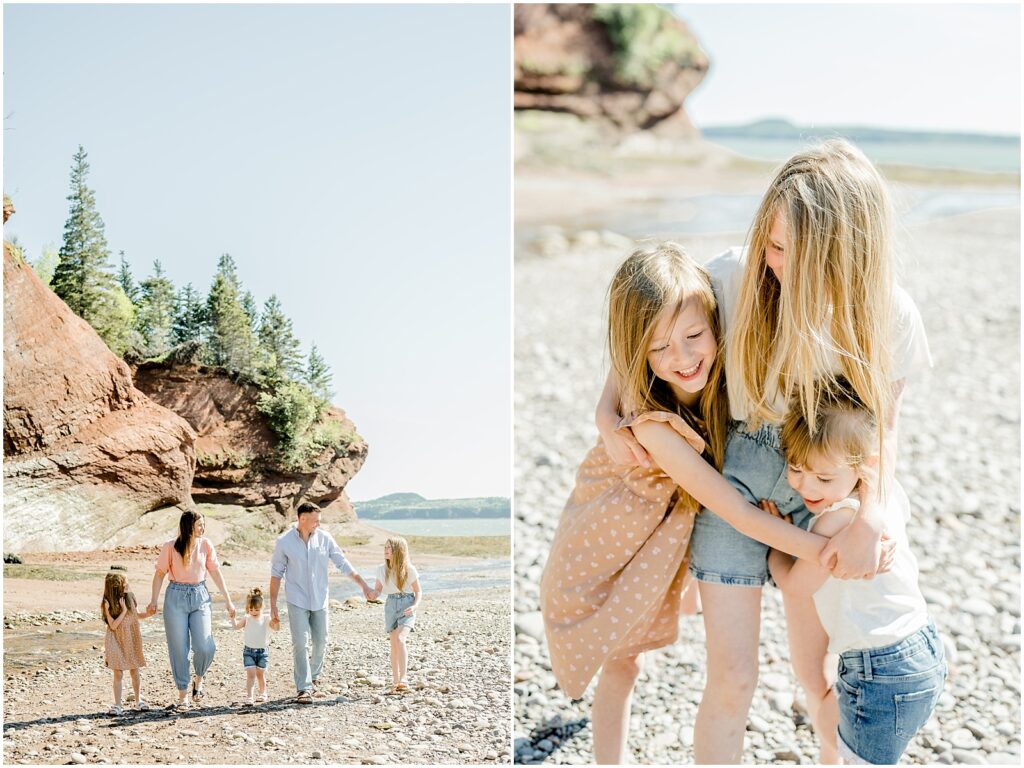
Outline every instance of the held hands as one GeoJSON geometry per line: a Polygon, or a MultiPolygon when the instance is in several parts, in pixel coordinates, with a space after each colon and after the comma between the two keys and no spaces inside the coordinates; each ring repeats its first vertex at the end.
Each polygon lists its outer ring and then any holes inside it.
{"type": "Polygon", "coordinates": [[[376,595],[373,589],[364,583],[361,587],[364,597],[367,601],[371,601],[376,599],[376,595]]]}
{"type": "Polygon", "coordinates": [[[270,628],[275,631],[278,631],[280,628],[280,621],[278,611],[276,606],[271,606],[271,613],[270,628]]]}
{"type": "Polygon", "coordinates": [[[236,609],[233,603],[229,600],[226,607],[227,612],[230,618],[234,621],[236,617],[236,609]]]}

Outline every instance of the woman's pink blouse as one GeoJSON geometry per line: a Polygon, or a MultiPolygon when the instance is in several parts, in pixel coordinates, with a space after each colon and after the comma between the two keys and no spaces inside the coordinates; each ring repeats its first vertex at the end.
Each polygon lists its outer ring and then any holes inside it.
{"type": "Polygon", "coordinates": [[[187,584],[196,584],[205,580],[208,571],[217,571],[220,566],[214,546],[210,540],[204,537],[200,537],[196,550],[196,554],[186,567],[181,556],[174,548],[174,539],[165,542],[156,565],[157,570],[167,573],[172,581],[187,584]]]}

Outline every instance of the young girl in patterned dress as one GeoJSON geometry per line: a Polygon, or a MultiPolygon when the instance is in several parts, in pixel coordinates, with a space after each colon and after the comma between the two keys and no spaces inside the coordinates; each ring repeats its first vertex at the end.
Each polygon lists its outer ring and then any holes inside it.
{"type": "Polygon", "coordinates": [[[105,580],[104,594],[101,604],[101,613],[107,625],[105,640],[105,665],[113,671],[113,683],[114,703],[108,713],[119,716],[122,712],[122,689],[123,671],[128,670],[131,678],[135,700],[135,708],[141,711],[148,710],[150,706],[141,700],[141,687],[140,668],[145,665],[139,619],[151,617],[156,610],[139,610],[134,595],[128,591],[123,567],[113,565],[105,580]]]}
{"type": "Polygon", "coordinates": [[[780,521],[749,503],[719,474],[724,458],[728,412],[716,300],[708,273],[676,245],[669,242],[653,249],[637,251],[620,266],[610,286],[608,315],[611,373],[622,401],[631,404],[617,428],[631,431],[654,459],[650,467],[625,467],[612,461],[602,439],[590,452],[577,473],[576,484],[556,531],[539,589],[553,673],[569,697],[580,698],[599,668],[601,673],[593,701],[592,722],[596,762],[625,764],[630,703],[642,652],[673,643],[677,639],[681,597],[690,578],[687,570],[691,530],[701,505],[710,505],[739,529],[782,550],[803,557],[816,557],[827,540],[780,521]]]}

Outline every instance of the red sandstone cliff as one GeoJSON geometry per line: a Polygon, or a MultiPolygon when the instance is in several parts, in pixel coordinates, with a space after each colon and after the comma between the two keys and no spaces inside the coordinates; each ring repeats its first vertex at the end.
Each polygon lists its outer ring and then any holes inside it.
{"type": "Polygon", "coordinates": [[[4,549],[74,549],[94,547],[145,512],[163,506],[189,502],[189,492],[195,467],[194,432],[185,420],[149,399],[133,386],[129,367],[111,352],[93,329],[66,306],[4,243],[4,549]]]}

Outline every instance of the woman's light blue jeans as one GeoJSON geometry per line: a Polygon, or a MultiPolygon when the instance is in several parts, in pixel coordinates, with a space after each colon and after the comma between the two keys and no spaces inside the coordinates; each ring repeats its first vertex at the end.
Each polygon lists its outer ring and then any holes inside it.
{"type": "Polygon", "coordinates": [[[182,692],[187,689],[190,681],[189,668],[189,652],[191,647],[195,675],[204,676],[212,663],[216,649],[216,645],[212,635],[211,598],[204,582],[193,584],[170,582],[166,590],[163,613],[165,633],[173,678],[177,689],[182,692]]]}
{"type": "Polygon", "coordinates": [[[327,641],[328,619],[328,609],[316,610],[308,610],[288,603],[288,617],[292,641],[294,681],[298,692],[312,690],[312,681],[320,678],[323,670],[327,641]],[[312,670],[307,646],[311,634],[312,638],[312,670]]]}

